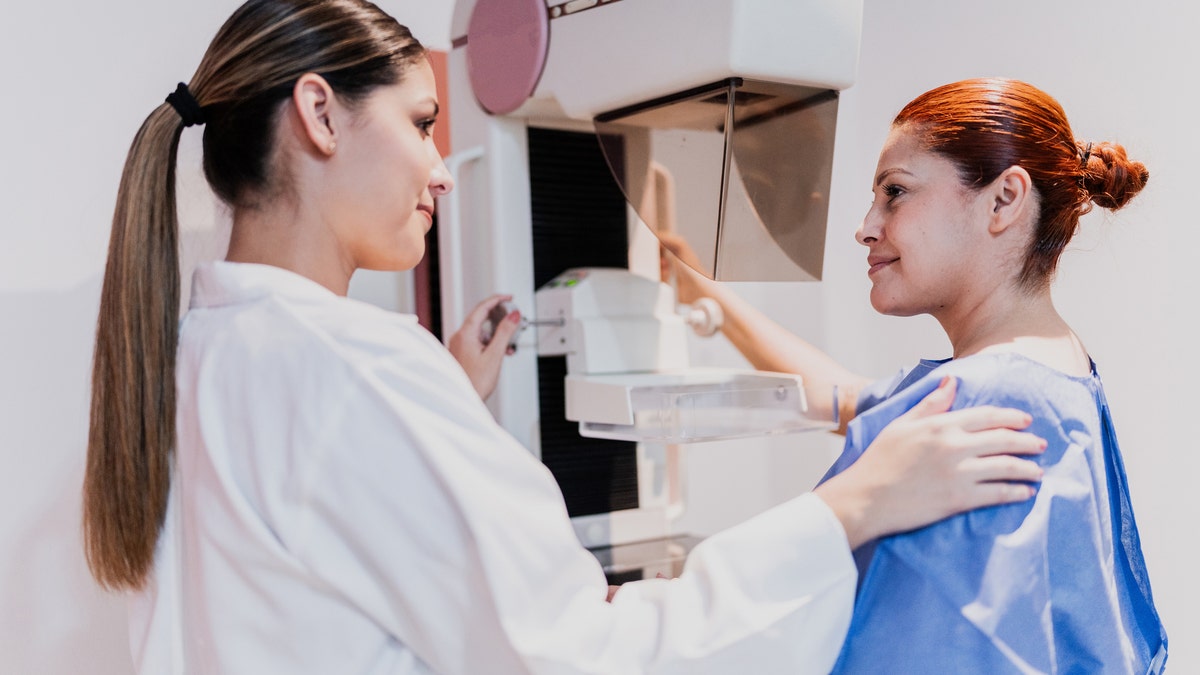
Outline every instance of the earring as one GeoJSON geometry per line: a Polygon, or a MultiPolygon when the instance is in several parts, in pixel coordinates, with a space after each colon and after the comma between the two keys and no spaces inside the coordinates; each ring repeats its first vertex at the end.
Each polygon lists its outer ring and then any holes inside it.
{"type": "Polygon", "coordinates": [[[336,142],[334,141],[330,141],[327,151],[328,154],[333,154],[336,148],[336,142]]]}

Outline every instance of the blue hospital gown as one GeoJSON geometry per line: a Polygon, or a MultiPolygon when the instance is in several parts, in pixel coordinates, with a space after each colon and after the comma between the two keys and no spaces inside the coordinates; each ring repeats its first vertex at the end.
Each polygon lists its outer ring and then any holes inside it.
{"type": "Polygon", "coordinates": [[[1072,377],[1017,354],[995,354],[943,361],[924,361],[876,393],[860,398],[859,415],[848,427],[845,449],[825,479],[852,465],[884,426],[920,401],[947,375],[959,378],[955,409],[986,404],[1015,407],[1034,415],[1030,431],[1048,440],[1048,450],[1038,460],[1046,472],[1035,500],[977,510],[922,529],[878,540],[855,551],[860,571],[860,587],[850,628],[834,673],[872,673],[1158,673],[1165,662],[1167,639],[1153,602],[1128,493],[1124,468],[1100,380],[1094,368],[1090,377],[1072,377]]]}

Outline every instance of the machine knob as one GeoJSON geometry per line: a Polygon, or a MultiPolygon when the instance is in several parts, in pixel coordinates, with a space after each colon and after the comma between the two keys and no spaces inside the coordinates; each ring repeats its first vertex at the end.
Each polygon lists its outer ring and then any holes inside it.
{"type": "Polygon", "coordinates": [[[701,297],[692,303],[685,318],[687,324],[700,336],[708,337],[713,335],[722,328],[724,320],[723,309],[717,301],[708,297],[701,297]]]}

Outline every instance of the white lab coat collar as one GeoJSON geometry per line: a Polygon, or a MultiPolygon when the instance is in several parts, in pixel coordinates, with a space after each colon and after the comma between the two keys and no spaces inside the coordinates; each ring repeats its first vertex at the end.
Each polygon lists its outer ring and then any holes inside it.
{"type": "Polygon", "coordinates": [[[326,301],[339,297],[329,289],[306,277],[280,267],[265,264],[213,261],[197,266],[193,275],[190,308],[194,309],[216,307],[249,301],[269,295],[280,296],[299,301],[326,301]]]}

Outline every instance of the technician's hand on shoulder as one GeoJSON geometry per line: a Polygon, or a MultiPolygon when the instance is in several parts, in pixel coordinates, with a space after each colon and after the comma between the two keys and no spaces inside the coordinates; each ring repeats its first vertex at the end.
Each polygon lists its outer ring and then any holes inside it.
{"type": "Polygon", "coordinates": [[[845,529],[852,548],[882,536],[908,531],[975,508],[1027,500],[1037,492],[1031,484],[1040,481],[1043,469],[1035,462],[1015,455],[1035,455],[1044,451],[1047,443],[1040,437],[1023,431],[1033,421],[1027,413],[1016,409],[982,406],[949,412],[957,390],[957,380],[947,377],[937,389],[883,430],[857,462],[813,491],[830,505],[845,529]]]}

